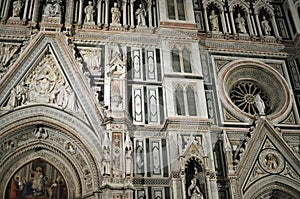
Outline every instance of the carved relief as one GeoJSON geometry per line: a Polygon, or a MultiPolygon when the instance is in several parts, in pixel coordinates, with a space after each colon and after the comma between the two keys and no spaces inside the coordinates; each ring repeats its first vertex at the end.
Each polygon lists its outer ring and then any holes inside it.
{"type": "Polygon", "coordinates": [[[62,75],[56,62],[51,54],[45,54],[40,63],[30,72],[28,76],[24,79],[15,87],[11,91],[10,97],[5,108],[13,108],[27,104],[34,103],[49,103],[70,111],[78,111],[79,108],[77,103],[77,99],[74,92],[67,83],[62,75]]]}
{"type": "Polygon", "coordinates": [[[260,154],[259,158],[259,162],[262,168],[267,172],[272,174],[281,172],[284,168],[285,167],[285,163],[283,158],[281,154],[277,151],[273,149],[264,149],[260,154]]]}
{"type": "Polygon", "coordinates": [[[18,55],[14,56],[14,55],[19,48],[19,46],[14,45],[10,44],[6,44],[0,43],[0,81],[1,79],[7,71],[9,67],[8,63],[9,64],[10,62],[10,66],[16,60],[17,56],[18,55]]]}

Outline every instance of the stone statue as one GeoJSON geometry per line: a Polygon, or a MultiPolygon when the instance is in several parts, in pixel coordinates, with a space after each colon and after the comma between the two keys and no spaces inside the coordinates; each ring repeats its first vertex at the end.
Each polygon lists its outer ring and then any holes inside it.
{"type": "Polygon", "coordinates": [[[86,15],[85,17],[85,21],[88,22],[94,22],[94,15],[95,11],[92,1],[88,1],[88,5],[85,7],[84,11],[86,15]]]}
{"type": "Polygon", "coordinates": [[[255,97],[254,102],[255,100],[255,104],[258,110],[260,115],[265,115],[265,106],[264,102],[261,98],[259,94],[258,93],[255,97]]]}
{"type": "Polygon", "coordinates": [[[189,199],[203,199],[203,195],[200,190],[200,189],[196,183],[197,183],[197,179],[195,177],[191,180],[191,184],[188,188],[188,193],[189,199]]]}
{"type": "Polygon", "coordinates": [[[46,3],[46,7],[45,5],[43,16],[46,17],[60,17],[61,15],[61,0],[54,0],[56,1],[47,0],[46,3]]]}
{"type": "Polygon", "coordinates": [[[20,17],[20,13],[23,5],[22,1],[18,0],[16,1],[14,1],[13,4],[13,15],[11,16],[16,17],[20,17]]]}
{"type": "Polygon", "coordinates": [[[140,5],[139,3],[139,7],[136,11],[135,14],[137,21],[137,25],[140,26],[145,26],[146,24],[145,15],[146,17],[146,11],[141,3],[140,5]]]}
{"type": "Polygon", "coordinates": [[[245,20],[240,14],[239,12],[237,15],[237,18],[235,20],[237,27],[238,32],[241,33],[247,33],[245,25],[245,20]]]}
{"type": "Polygon", "coordinates": [[[114,2],[114,6],[111,8],[112,18],[112,24],[119,24],[120,22],[121,12],[120,12],[118,7],[116,6],[118,5],[117,2],[114,2]]]}
{"type": "Polygon", "coordinates": [[[132,143],[130,139],[129,133],[128,130],[126,133],[126,137],[124,143],[125,155],[126,161],[125,159],[126,164],[124,165],[126,165],[125,174],[128,175],[126,176],[131,175],[132,169],[131,170],[132,166],[132,155],[131,157],[132,149],[132,143]]]}
{"type": "Polygon", "coordinates": [[[211,25],[212,31],[219,31],[219,28],[218,15],[216,15],[214,10],[212,10],[210,15],[209,17],[211,25]]]}
{"type": "Polygon", "coordinates": [[[264,15],[263,17],[263,21],[261,23],[262,29],[264,32],[264,33],[266,36],[271,34],[271,28],[268,21],[264,15]]]}

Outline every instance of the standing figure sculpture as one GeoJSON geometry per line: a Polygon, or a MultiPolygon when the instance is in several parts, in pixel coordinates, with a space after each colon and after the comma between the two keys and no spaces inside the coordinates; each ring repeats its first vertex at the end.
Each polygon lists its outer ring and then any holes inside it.
{"type": "Polygon", "coordinates": [[[13,4],[13,15],[11,16],[16,17],[20,17],[21,10],[23,5],[22,1],[18,0],[16,1],[14,1],[13,4]]]}
{"type": "Polygon", "coordinates": [[[136,11],[135,14],[137,21],[137,25],[140,26],[144,26],[146,25],[146,21],[145,17],[146,15],[146,11],[141,3],[140,5],[139,3],[139,7],[136,11]]]}
{"type": "Polygon", "coordinates": [[[263,16],[263,21],[261,23],[262,29],[264,32],[264,33],[266,36],[271,34],[271,28],[269,24],[269,21],[265,18],[267,17],[263,16]]]}
{"type": "Polygon", "coordinates": [[[211,25],[212,31],[219,31],[219,26],[218,17],[217,13],[216,15],[214,10],[212,10],[210,15],[209,17],[211,25]]]}
{"type": "Polygon", "coordinates": [[[235,21],[237,25],[237,29],[239,33],[247,33],[245,25],[245,20],[241,15],[239,12],[237,15],[237,19],[236,17],[235,21]]]}
{"type": "Polygon", "coordinates": [[[92,1],[88,1],[88,5],[85,7],[84,11],[86,15],[85,18],[85,22],[94,22],[94,13],[95,11],[92,1]]]}
{"type": "Polygon", "coordinates": [[[265,106],[264,102],[261,98],[259,94],[258,93],[255,97],[254,101],[255,101],[256,108],[258,109],[259,115],[265,115],[265,106]]]}
{"type": "Polygon", "coordinates": [[[111,8],[112,18],[112,24],[119,24],[120,22],[121,12],[120,12],[118,7],[116,6],[118,5],[117,2],[114,2],[114,6],[111,8]]]}

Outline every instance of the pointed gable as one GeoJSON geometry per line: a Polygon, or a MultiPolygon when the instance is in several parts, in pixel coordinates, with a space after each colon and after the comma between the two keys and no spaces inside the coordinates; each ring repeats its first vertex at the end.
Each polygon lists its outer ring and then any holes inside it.
{"type": "Polygon", "coordinates": [[[0,93],[0,102],[1,108],[0,113],[4,113],[12,110],[16,108],[38,104],[42,104],[66,111],[76,117],[80,117],[97,134],[102,131],[101,124],[99,120],[102,116],[99,108],[89,86],[89,83],[82,72],[82,70],[76,62],[72,54],[72,51],[67,44],[63,35],[59,33],[49,33],[41,32],[36,35],[33,42],[24,50],[22,56],[18,59],[1,80],[0,93]]]}
{"type": "Polygon", "coordinates": [[[256,122],[256,126],[250,134],[252,136],[246,138],[243,147],[242,153],[239,154],[240,158],[239,162],[236,166],[236,173],[240,183],[239,184],[242,193],[245,197],[253,188],[252,186],[256,186],[255,189],[258,189],[257,184],[261,183],[265,185],[269,183],[273,183],[280,182],[295,188],[300,185],[300,158],[286,142],[282,137],[279,129],[275,129],[273,125],[265,118],[259,118],[256,122]]]}

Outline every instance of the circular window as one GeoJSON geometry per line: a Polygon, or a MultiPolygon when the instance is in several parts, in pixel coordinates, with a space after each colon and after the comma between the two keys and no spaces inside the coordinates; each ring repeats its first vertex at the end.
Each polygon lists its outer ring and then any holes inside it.
{"type": "Polygon", "coordinates": [[[266,92],[258,86],[253,82],[247,81],[241,81],[243,82],[239,82],[235,85],[234,85],[230,91],[230,98],[233,103],[242,110],[247,113],[254,114],[258,114],[259,112],[255,104],[255,98],[258,94],[264,102],[265,104],[265,112],[267,115],[270,111],[270,105],[269,98],[266,92]]]}
{"type": "Polygon", "coordinates": [[[219,85],[222,85],[222,93],[223,97],[222,99],[224,107],[234,116],[242,121],[247,120],[244,116],[252,118],[261,111],[261,108],[257,108],[257,106],[255,98],[259,96],[264,104],[264,112],[268,117],[269,119],[282,118],[287,117],[288,111],[291,107],[291,103],[288,85],[281,75],[268,65],[259,62],[247,61],[233,61],[222,68],[219,74],[219,85]]]}

